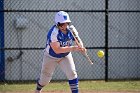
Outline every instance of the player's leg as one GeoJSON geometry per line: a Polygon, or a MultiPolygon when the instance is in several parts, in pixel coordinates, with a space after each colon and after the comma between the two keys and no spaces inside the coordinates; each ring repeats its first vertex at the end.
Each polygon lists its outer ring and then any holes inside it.
{"type": "Polygon", "coordinates": [[[42,66],[40,77],[37,81],[37,84],[36,93],[42,93],[40,92],[43,87],[49,83],[52,77],[54,71],[57,63],[56,60],[57,59],[54,59],[48,56],[49,55],[45,52],[44,54],[42,66]]]}
{"type": "Polygon", "coordinates": [[[70,54],[63,59],[62,62],[58,63],[60,64],[61,68],[65,73],[69,81],[69,83],[72,93],[78,93],[78,82],[77,73],[75,67],[74,61],[73,60],[71,52],[70,54]]]}

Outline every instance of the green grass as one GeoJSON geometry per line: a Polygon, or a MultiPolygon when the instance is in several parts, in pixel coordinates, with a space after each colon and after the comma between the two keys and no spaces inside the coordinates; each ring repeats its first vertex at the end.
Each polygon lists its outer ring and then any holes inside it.
{"type": "MultiPolygon", "coordinates": [[[[119,81],[115,82],[117,81],[113,82],[112,80],[112,82],[96,81],[79,81],[79,89],[83,91],[129,91],[127,92],[132,91],[140,91],[140,81],[119,81]]],[[[36,86],[34,83],[28,83],[26,84],[0,84],[0,92],[7,92],[22,91],[34,91],[34,90],[36,86]]],[[[42,90],[46,91],[68,91],[70,90],[69,87],[68,83],[64,81],[65,82],[52,82],[42,90]]]]}
{"type": "Polygon", "coordinates": [[[124,81],[116,82],[111,82],[97,81],[91,81],[87,84],[84,84],[87,82],[82,82],[81,85],[81,89],[83,90],[87,90],[102,91],[140,91],[140,81],[130,81],[132,82],[128,81],[124,81]]]}

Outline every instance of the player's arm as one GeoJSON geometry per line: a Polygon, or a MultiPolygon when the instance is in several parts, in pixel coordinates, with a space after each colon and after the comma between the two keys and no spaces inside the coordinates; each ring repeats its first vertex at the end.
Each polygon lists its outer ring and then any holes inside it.
{"type": "Polygon", "coordinates": [[[70,26],[71,31],[72,30],[72,33],[74,37],[75,43],[77,45],[82,48],[82,51],[81,52],[86,52],[87,51],[86,48],[84,47],[83,43],[80,37],[80,38],[76,29],[73,25],[70,26]],[[73,29],[73,30],[72,29],[73,29]]]}
{"type": "Polygon", "coordinates": [[[74,43],[75,41],[75,45],[79,45],[77,46],[81,48],[81,51],[79,52],[83,53],[87,51],[83,44],[82,40],[78,37],[76,38],[78,42],[78,44],[75,40],[74,43]]]}
{"type": "Polygon", "coordinates": [[[50,45],[54,51],[55,53],[60,54],[58,53],[63,53],[75,51],[81,51],[81,48],[77,46],[70,46],[64,47],[60,47],[60,43],[58,42],[53,42],[51,43],[50,44],[50,45]]]}
{"type": "MultiPolygon", "coordinates": [[[[78,41],[78,46],[83,48],[84,46],[82,41],[79,36],[77,36],[75,37],[77,41],[78,41]]],[[[77,42],[75,41],[74,41],[76,45],[77,45],[77,42]]]]}

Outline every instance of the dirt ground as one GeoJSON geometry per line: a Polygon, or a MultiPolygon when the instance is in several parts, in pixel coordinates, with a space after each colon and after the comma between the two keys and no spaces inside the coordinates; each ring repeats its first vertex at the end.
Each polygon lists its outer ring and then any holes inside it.
{"type": "MultiPolygon", "coordinates": [[[[140,93],[140,91],[138,92],[107,92],[95,91],[81,91],[78,93],[140,93]]],[[[42,93],[70,93],[72,92],[60,91],[56,91],[46,92],[42,91],[42,93]]],[[[1,93],[35,93],[33,92],[0,92],[1,93]]]]}

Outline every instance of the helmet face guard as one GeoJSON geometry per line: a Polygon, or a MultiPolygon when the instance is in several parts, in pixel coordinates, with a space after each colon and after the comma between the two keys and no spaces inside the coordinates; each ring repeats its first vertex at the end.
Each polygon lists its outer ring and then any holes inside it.
{"type": "Polygon", "coordinates": [[[58,11],[60,12],[56,13],[55,18],[55,22],[56,24],[61,23],[70,23],[71,21],[69,17],[68,13],[67,13],[63,11],[58,11]]]}

